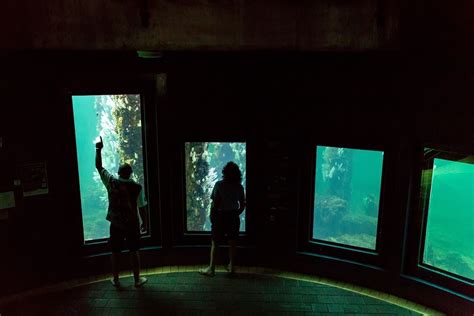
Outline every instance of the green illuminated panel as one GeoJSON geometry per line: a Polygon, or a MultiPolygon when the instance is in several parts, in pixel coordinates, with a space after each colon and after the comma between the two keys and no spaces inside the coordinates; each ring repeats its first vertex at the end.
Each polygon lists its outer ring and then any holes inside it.
{"type": "MultiPolygon", "coordinates": [[[[210,197],[215,183],[222,178],[222,169],[230,160],[238,165],[242,174],[242,183],[245,191],[246,181],[246,143],[210,142],[189,142],[185,144],[186,189],[186,222],[188,231],[211,231],[209,216],[211,201],[210,197]]],[[[240,217],[240,231],[245,231],[245,210],[240,217]]]]}
{"type": "Polygon", "coordinates": [[[424,172],[423,177],[428,180],[431,175],[431,190],[428,197],[429,202],[423,258],[423,263],[474,280],[474,164],[435,158],[433,162],[433,168],[424,172]]]}
{"type": "Polygon", "coordinates": [[[377,151],[332,147],[317,146],[314,205],[314,214],[312,238],[315,239],[375,250],[376,246],[377,228],[380,198],[383,160],[383,152],[377,151]]]}
{"type": "Polygon", "coordinates": [[[84,235],[84,241],[109,238],[109,222],[105,220],[108,203],[106,190],[95,167],[95,141],[99,135],[103,137],[104,147],[102,151],[103,165],[110,173],[117,175],[118,166],[124,162],[131,163],[133,170],[132,178],[144,186],[141,112],[140,103],[140,95],[89,95],[85,96],[72,96],[79,178],[84,235]]]}

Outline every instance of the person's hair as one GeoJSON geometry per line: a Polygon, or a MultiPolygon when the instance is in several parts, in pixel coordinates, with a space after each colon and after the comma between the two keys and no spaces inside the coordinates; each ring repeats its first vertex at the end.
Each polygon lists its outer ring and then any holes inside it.
{"type": "Polygon", "coordinates": [[[133,171],[131,165],[127,163],[121,164],[118,170],[118,174],[123,177],[125,178],[130,177],[133,171]]]}
{"type": "Polygon", "coordinates": [[[223,180],[226,182],[237,183],[241,183],[242,179],[242,175],[238,165],[231,161],[227,163],[224,167],[222,171],[223,176],[223,180]]]}

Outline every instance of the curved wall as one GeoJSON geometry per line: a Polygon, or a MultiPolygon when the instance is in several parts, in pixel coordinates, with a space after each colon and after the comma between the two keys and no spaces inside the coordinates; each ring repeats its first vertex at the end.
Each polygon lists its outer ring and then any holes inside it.
{"type": "MultiPolygon", "coordinates": [[[[413,163],[419,147],[426,143],[441,144],[473,152],[469,140],[474,136],[469,128],[470,102],[456,104],[453,111],[441,111],[449,102],[432,102],[436,95],[451,95],[452,89],[435,89],[445,76],[444,72],[407,71],[406,60],[394,53],[299,54],[293,53],[203,54],[169,53],[159,61],[139,60],[133,52],[118,54],[89,54],[69,52],[43,52],[12,56],[2,79],[2,92],[7,109],[2,107],[1,124],[4,144],[0,152],[2,160],[2,190],[15,190],[17,207],[9,212],[8,220],[0,221],[1,247],[8,250],[3,262],[1,294],[10,294],[49,283],[109,271],[107,247],[99,245],[85,249],[82,244],[81,221],[71,108],[68,95],[78,90],[107,93],[124,89],[139,89],[145,96],[149,117],[145,132],[152,136],[148,146],[151,210],[155,215],[153,239],[143,251],[143,267],[188,264],[204,264],[208,261],[209,237],[183,236],[177,216],[183,209],[181,152],[188,135],[205,140],[218,137],[223,140],[243,139],[247,142],[248,202],[248,235],[240,239],[239,260],[241,265],[264,266],[323,276],[357,284],[397,295],[446,312],[466,312],[473,302],[457,295],[456,289],[444,290],[432,280],[419,280],[404,270],[405,257],[414,255],[405,248],[406,222],[416,222],[417,218],[410,218],[414,168],[413,163]],[[319,143],[382,146],[390,152],[390,183],[387,187],[387,206],[384,212],[383,246],[379,260],[361,263],[342,252],[309,252],[301,235],[301,227],[307,223],[307,166],[310,160],[305,149],[319,143]],[[21,164],[46,160],[50,194],[23,199],[20,188],[12,185],[21,164]],[[223,122],[221,112],[233,110],[234,120],[223,122]],[[157,73],[166,73],[166,88],[158,83],[157,73]],[[284,178],[284,185],[278,187],[272,182],[275,176],[284,178]]],[[[458,82],[455,92],[464,94],[465,101],[473,97],[463,74],[451,74],[458,82]]]]}

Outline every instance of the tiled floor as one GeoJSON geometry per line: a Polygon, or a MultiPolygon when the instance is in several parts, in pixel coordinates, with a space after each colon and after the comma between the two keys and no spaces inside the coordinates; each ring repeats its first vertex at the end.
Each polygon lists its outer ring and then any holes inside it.
{"type": "Polygon", "coordinates": [[[332,315],[421,315],[420,313],[380,300],[354,292],[324,284],[263,274],[239,273],[232,276],[222,272],[213,277],[202,276],[195,272],[148,274],[149,282],[141,289],[134,288],[130,277],[122,278],[124,289],[118,292],[108,281],[101,281],[47,294],[31,296],[19,301],[5,305],[0,305],[0,316],[21,315],[188,315],[332,315]]]}

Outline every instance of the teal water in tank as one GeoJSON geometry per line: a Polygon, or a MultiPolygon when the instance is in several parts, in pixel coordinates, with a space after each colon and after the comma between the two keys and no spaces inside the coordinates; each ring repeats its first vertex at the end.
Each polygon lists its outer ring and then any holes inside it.
{"type": "Polygon", "coordinates": [[[119,164],[125,162],[131,163],[134,171],[133,178],[143,185],[143,161],[140,99],[140,95],[89,95],[87,96],[72,96],[76,147],[84,237],[85,241],[107,238],[109,237],[109,222],[105,219],[107,212],[108,200],[106,190],[95,167],[95,146],[98,136],[103,136],[104,147],[102,154],[103,167],[116,176],[119,164]]]}
{"type": "Polygon", "coordinates": [[[434,161],[433,170],[426,171],[425,178],[431,181],[431,190],[428,195],[429,200],[423,260],[424,263],[435,267],[474,280],[474,164],[435,158],[434,161]]]}
{"type": "MultiPolygon", "coordinates": [[[[222,168],[230,161],[236,163],[241,171],[242,175],[242,183],[245,192],[246,182],[246,143],[238,142],[185,142],[186,210],[186,229],[189,231],[197,231],[206,232],[211,230],[211,225],[209,217],[211,201],[210,197],[215,183],[222,178],[222,168]]],[[[240,232],[245,231],[246,223],[245,210],[240,217],[240,232]]]]}
{"type": "Polygon", "coordinates": [[[352,246],[376,250],[377,228],[380,202],[383,160],[383,152],[379,151],[321,146],[317,146],[316,153],[315,186],[313,228],[313,239],[322,240],[352,246]]]}

